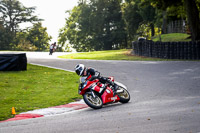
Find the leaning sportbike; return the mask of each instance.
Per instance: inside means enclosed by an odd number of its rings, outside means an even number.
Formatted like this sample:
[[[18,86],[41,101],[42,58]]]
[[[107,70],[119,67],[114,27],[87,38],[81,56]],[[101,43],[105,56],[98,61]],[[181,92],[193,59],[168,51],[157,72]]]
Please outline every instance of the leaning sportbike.
[[[108,84],[107,83],[103,84],[100,82],[99,78],[97,78],[91,81],[86,79],[86,77],[81,77],[80,79],[79,90],[79,94],[82,95],[85,102],[88,106],[95,109],[99,109],[102,108],[103,105],[107,104],[114,103],[118,102],[125,103],[129,102],[130,98],[130,95],[128,91],[126,86],[121,83],[114,81],[114,77],[108,77],[108,79],[118,86],[116,90],[114,91],[113,87],[115,86]]]

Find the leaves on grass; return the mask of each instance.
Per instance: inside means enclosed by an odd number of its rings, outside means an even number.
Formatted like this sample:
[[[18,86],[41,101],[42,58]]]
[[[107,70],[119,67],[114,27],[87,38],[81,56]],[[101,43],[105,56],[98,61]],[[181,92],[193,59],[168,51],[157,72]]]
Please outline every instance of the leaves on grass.
[[[30,87],[26,86],[21,89],[25,90],[30,89],[28,88]]]

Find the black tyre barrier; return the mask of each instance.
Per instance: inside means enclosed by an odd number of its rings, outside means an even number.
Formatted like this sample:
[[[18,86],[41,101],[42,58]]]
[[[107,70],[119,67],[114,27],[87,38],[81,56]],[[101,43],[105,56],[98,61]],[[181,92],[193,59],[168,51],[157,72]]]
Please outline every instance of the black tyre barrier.
[[[150,41],[146,40],[148,41],[138,41],[132,42],[133,54],[136,55],[142,56],[159,58],[168,59],[184,59],[195,60],[199,60],[200,58],[200,41],[192,42],[156,42]]]
[[[0,54],[0,71],[18,71],[27,70],[27,61],[26,54],[24,53],[10,54],[9,52],[8,54],[2,53],[4,54]]]

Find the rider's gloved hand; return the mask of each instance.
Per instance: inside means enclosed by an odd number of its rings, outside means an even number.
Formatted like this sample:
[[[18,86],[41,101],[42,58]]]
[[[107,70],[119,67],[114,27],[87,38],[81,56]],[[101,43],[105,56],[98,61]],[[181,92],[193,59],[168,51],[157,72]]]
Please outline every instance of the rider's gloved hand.
[[[100,82],[104,84],[106,83],[107,79],[108,78],[103,77],[99,77]]]

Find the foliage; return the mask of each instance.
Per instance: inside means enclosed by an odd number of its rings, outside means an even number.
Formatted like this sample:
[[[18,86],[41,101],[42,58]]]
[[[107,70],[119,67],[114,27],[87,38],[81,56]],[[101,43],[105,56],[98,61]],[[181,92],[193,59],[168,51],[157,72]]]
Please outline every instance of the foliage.
[[[190,35],[182,33],[173,33],[169,34],[162,34],[161,37],[161,41],[164,42],[174,42],[187,41],[191,41],[191,39],[188,39]],[[160,41],[160,37],[158,36],[154,36],[156,37],[152,40],[155,41]]]
[[[10,49],[10,46],[8,45],[11,41],[11,38],[13,38],[12,34],[8,32],[6,28],[5,28],[1,22],[0,20],[0,48],[1,50],[5,50]]]
[[[200,40],[200,0],[125,0],[79,0],[78,5],[74,7],[71,11],[67,11],[69,18],[66,18],[65,26],[60,29],[58,41],[60,51],[63,46],[69,52],[71,46],[78,51],[83,51],[106,50],[124,48],[131,47],[131,42],[140,36],[144,36],[150,39],[160,31],[156,32],[156,29],[162,29],[162,33],[167,33],[167,24],[171,21],[178,20],[186,20],[189,33],[191,33],[191,37],[193,41]],[[29,22],[33,23],[42,20],[33,15],[35,8],[33,7],[25,7],[17,0],[0,0],[0,48],[3,49],[23,49],[34,46],[38,50],[44,50],[48,48],[48,41],[50,38],[46,32],[45,28],[35,25],[32,30],[28,30],[25,36],[27,40],[23,40],[20,36],[22,30],[18,26],[20,23]],[[44,38],[40,37],[44,34]],[[29,33],[32,36],[28,36]]]
[[[37,18],[39,17],[33,15],[35,8],[33,7],[26,7],[21,4],[18,0],[1,0],[0,3],[0,49],[3,50],[44,50],[48,48],[48,41],[52,38],[47,35],[46,28],[42,27],[40,21],[39,23],[35,23],[32,28],[28,31],[29,30],[21,31],[23,30],[19,28],[19,24],[28,22],[32,23],[37,22],[42,20]]]
[[[5,72],[0,72],[0,108],[1,106],[0,115],[0,121],[12,117],[11,112],[11,108],[14,107],[16,108],[16,113],[27,112],[27,111],[41,108],[45,108],[69,103],[81,97],[77,94],[78,84],[78,76],[73,73],[60,70],[32,65],[28,64],[27,71]]]
[[[155,34],[155,28],[154,30],[156,19],[154,18],[158,17],[157,18],[160,16],[156,16],[156,10],[151,4],[149,1],[141,1],[140,5],[139,3],[140,9],[139,7],[140,11],[140,15],[142,16],[143,20],[143,22],[141,23],[148,25],[149,29],[150,27],[151,32],[151,36],[154,36]]]
[[[42,28],[42,24],[40,22],[35,24],[34,23],[33,28],[31,28],[28,32],[27,40],[30,41],[31,44],[36,47],[38,51],[46,50],[49,46],[49,43],[48,43],[51,39],[52,37],[48,35],[47,31],[46,33],[47,28],[43,27]]]
[[[198,0],[163,0],[159,1],[155,0],[126,0],[126,4],[129,5],[135,5],[131,7],[133,8],[135,6],[139,8],[133,10],[138,11],[136,12],[139,14],[138,15],[142,17],[142,19],[138,27],[138,24],[136,24],[137,29],[138,29],[138,33],[143,34],[144,34],[141,27],[145,27],[143,26],[145,25],[148,31],[148,27],[151,27],[151,34],[153,37],[154,33],[154,25],[155,25],[160,28],[162,27],[162,32],[166,34],[166,26],[168,22],[179,19],[186,20],[186,18],[191,32],[192,38],[193,41],[198,40],[200,40],[200,13],[199,15],[200,9],[200,1]],[[127,14],[126,12],[130,11],[134,12],[134,11],[127,8],[125,9],[129,11],[124,12]],[[131,20],[127,19],[126,19],[130,24],[131,26]],[[132,35],[132,36],[136,36],[135,32],[134,33],[133,31]],[[132,28],[133,30],[134,31],[135,31],[134,28]],[[126,17],[129,18],[131,17]]]
[[[199,4],[199,0],[165,0],[159,1],[155,0],[151,0],[151,1],[155,6],[156,8],[161,9],[164,11],[168,10],[168,11],[172,10],[177,11],[174,13],[173,11],[173,13],[177,18],[181,16],[182,18],[182,19],[186,16],[189,27],[189,28],[191,32],[192,39],[193,41],[200,40],[200,16],[199,11],[200,13]]]
[[[16,50],[19,51],[17,50],[22,51],[33,51],[37,50],[37,47],[35,45],[31,44],[31,42],[26,38],[29,36],[28,32],[17,32],[16,35],[16,40],[15,38],[13,45],[12,43],[13,47],[12,49]]]
[[[151,37],[152,35],[150,31],[151,30],[149,26],[151,24],[148,23],[146,24],[141,24],[138,28],[136,34],[137,32],[138,37],[144,37],[148,40],[151,40]],[[155,34],[155,31],[154,32]]]
[[[43,28],[41,22],[34,24],[32,28],[19,32],[16,33],[16,36],[12,43],[9,45],[11,46],[13,50],[30,51],[38,51],[45,50],[49,48],[49,43],[48,43],[51,38],[51,36],[48,36],[47,32],[45,31],[47,30],[44,26]]]
[[[83,43],[84,39],[82,39],[81,33],[81,29],[80,31],[79,26],[77,22],[80,15],[80,7],[74,7],[72,11],[70,12],[69,10],[70,17],[66,19],[66,22],[65,27],[60,30],[59,37],[59,43],[63,45],[65,44],[68,39],[69,41],[69,43],[73,45],[73,47],[77,49],[77,51],[85,51],[88,49],[84,49],[85,43]],[[76,45],[80,44],[81,46],[79,47]]]
[[[32,15],[34,12],[35,8],[33,7],[28,8],[24,6],[17,0],[1,0],[0,3],[0,14],[2,14],[1,20],[2,18],[3,22],[3,25],[11,32],[16,32],[18,29],[19,31],[18,26],[19,24],[25,22],[34,22],[40,20],[37,17]]]
[[[94,50],[111,49],[121,47],[126,47],[127,44],[126,39],[126,33],[124,25],[124,22],[122,18],[122,13],[120,3],[121,5],[121,0],[101,0],[103,1],[90,0],[89,2],[83,1],[79,1],[79,5],[78,6],[73,8],[72,12],[68,12],[70,16],[67,20],[66,18],[66,23],[65,27],[60,30],[60,34],[59,39],[62,44],[63,44],[68,40],[77,51],[90,51]]]
[[[139,12],[139,0],[134,1],[132,0],[127,0],[126,3],[123,4],[123,17],[125,21],[126,25],[126,30],[128,34],[128,39],[130,44],[133,39],[134,41],[135,35],[136,37],[136,32],[140,24],[143,20],[143,19]]]

